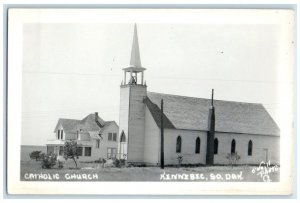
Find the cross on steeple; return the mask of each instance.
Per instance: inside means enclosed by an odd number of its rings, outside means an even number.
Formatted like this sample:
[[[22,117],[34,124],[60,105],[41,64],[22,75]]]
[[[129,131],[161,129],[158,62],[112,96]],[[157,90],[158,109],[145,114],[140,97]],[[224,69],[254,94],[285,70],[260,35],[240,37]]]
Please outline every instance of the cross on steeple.
[[[144,82],[144,72],[146,69],[141,66],[141,62],[139,48],[138,37],[137,30],[137,26],[135,23],[134,28],[133,39],[131,53],[130,63],[129,67],[125,68],[123,68],[124,72],[124,78],[123,85],[145,85]],[[130,75],[129,79],[126,78],[127,73],[131,74]],[[138,80],[138,74],[140,74],[140,80]]]

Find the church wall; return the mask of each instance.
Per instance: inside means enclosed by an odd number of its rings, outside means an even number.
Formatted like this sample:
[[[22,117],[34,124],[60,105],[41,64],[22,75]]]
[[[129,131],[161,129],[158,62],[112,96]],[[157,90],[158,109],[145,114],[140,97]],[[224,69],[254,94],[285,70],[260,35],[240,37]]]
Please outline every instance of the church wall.
[[[206,132],[200,131],[187,130],[165,129],[165,134],[164,138],[165,142],[164,147],[165,145],[165,165],[173,165],[178,164],[178,158],[177,160],[178,155],[182,155],[183,156],[183,160],[182,164],[205,164],[206,160],[206,151],[207,137]],[[180,134],[182,141],[181,153],[176,153],[176,144],[177,138]],[[195,153],[196,139],[198,137],[199,137],[201,141],[200,148],[200,153],[198,154]]]
[[[121,133],[123,130],[128,144],[128,125],[129,107],[129,90],[130,90],[128,86],[124,87],[121,86],[120,91],[120,104],[119,109],[120,107],[119,114],[119,127],[118,140],[120,140]],[[118,150],[120,150],[120,142],[118,142]],[[120,153],[120,151],[117,152]]]
[[[128,152],[127,161],[130,162],[143,162],[144,160],[144,147],[145,125],[145,105],[143,101],[143,100],[146,95],[146,86],[135,85],[131,85],[130,96],[129,111],[130,111],[129,117],[128,148]]]
[[[159,163],[160,157],[160,130],[156,124],[148,108],[146,108],[145,111],[145,135],[144,154],[144,162],[148,165],[156,165]]]
[[[215,138],[217,138],[219,142],[218,150],[218,154],[214,156],[214,164],[227,164],[230,162],[226,158],[227,154],[231,152],[231,143],[234,138],[236,142],[236,151],[241,158],[237,162],[237,164],[258,164],[262,161],[266,161],[266,153],[264,150],[266,147],[268,150],[268,159],[273,163],[279,163],[279,158],[280,160],[279,153],[280,149],[279,147],[280,143],[280,138],[275,136],[255,135],[241,134],[227,133],[223,133],[215,132]],[[248,143],[250,139],[253,144],[252,152],[252,156],[248,156]]]

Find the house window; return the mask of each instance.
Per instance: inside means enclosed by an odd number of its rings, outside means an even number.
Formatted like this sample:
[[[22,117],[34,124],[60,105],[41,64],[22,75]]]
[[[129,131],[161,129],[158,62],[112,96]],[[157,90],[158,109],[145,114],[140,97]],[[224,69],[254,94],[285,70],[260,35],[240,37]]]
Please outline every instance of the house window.
[[[177,137],[176,146],[176,153],[181,153],[181,150],[182,140],[180,136]]]
[[[63,140],[63,130],[61,130],[61,140]]]
[[[252,156],[252,150],[253,144],[251,140],[248,142],[248,156]]]
[[[83,147],[82,149],[82,147],[78,147],[77,150],[77,152],[78,156],[82,156]]]
[[[231,143],[231,154],[236,152],[236,141],[233,139]]]
[[[91,150],[92,152],[91,147],[85,147],[85,154],[84,152],[85,156],[91,156]]]
[[[117,156],[117,148],[107,148],[107,158],[110,159],[115,159]]]
[[[112,141],[112,133],[108,133],[108,141]]]
[[[113,141],[117,141],[117,133],[113,133]]]
[[[59,149],[59,154],[60,156],[63,155],[63,146],[60,146]]]
[[[216,137],[214,140],[214,154],[218,154],[218,140]]]
[[[96,141],[96,148],[100,148],[100,140],[98,138]]]
[[[200,146],[201,142],[199,137],[198,136],[196,140],[195,153],[198,154],[200,153]]]
[[[57,137],[58,135],[57,139],[60,139],[60,128],[58,131],[58,134]]]

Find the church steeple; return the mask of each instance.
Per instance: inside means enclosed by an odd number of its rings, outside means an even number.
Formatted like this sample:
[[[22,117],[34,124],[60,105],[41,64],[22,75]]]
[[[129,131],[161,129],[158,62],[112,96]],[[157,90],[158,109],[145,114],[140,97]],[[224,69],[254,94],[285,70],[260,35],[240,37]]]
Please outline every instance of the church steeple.
[[[132,45],[131,56],[130,62],[130,66],[137,67],[141,67],[141,63],[139,49],[138,37],[137,32],[137,27],[135,23],[134,28],[134,32]]]
[[[140,56],[138,39],[137,28],[136,24],[135,23],[134,28],[133,39],[131,53],[130,63],[129,67],[125,68],[123,68],[124,74],[124,80],[122,84],[123,85],[145,85],[144,80],[144,72],[146,69],[141,66],[141,61]],[[129,79],[126,78],[128,72],[130,75]],[[140,79],[138,79],[138,75],[140,75]]]
[[[120,160],[126,158],[128,163],[140,163],[144,161],[144,145],[140,144],[145,142],[145,116],[146,116],[144,99],[147,97],[147,87],[144,81],[144,72],[146,69],[141,66],[141,62],[140,58],[138,38],[137,27],[138,26],[134,25],[132,46],[129,67],[123,68],[124,74],[124,79],[120,87],[120,100],[119,123],[119,136],[124,135],[125,139],[126,137],[125,142],[118,142],[119,156]],[[121,137],[118,139],[121,140]]]

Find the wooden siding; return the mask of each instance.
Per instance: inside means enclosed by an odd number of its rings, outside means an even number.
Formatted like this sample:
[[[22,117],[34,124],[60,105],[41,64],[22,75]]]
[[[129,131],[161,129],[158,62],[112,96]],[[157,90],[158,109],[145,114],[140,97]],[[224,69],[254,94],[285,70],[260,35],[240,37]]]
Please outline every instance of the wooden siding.
[[[227,154],[231,152],[231,143],[234,138],[236,142],[236,151],[241,158],[237,162],[237,164],[258,164],[262,161],[266,161],[266,153],[263,149],[268,149],[268,159],[273,163],[279,163],[280,159],[279,155],[280,151],[280,138],[274,136],[254,135],[244,134],[222,133],[216,132],[215,137],[219,140],[218,154],[214,158],[214,164],[227,164],[230,162],[226,158]],[[251,140],[253,144],[252,151],[252,156],[248,156],[248,142]]]
[[[172,164],[170,165],[178,164],[178,158],[177,160],[178,155],[182,155],[183,159],[182,165],[183,164],[205,164],[206,158],[206,132],[202,131],[183,130],[169,129],[165,129],[165,164],[167,165]],[[182,153],[176,153],[176,141],[178,136],[181,136],[182,141],[181,152]],[[196,155],[195,151],[196,141],[197,137],[199,137],[201,142],[200,145],[200,153]]]
[[[144,154],[144,162],[149,165],[156,165],[159,163],[160,157],[160,130],[157,126],[148,108],[146,108],[145,111],[145,135]]]
[[[129,117],[129,123],[128,146],[128,162],[143,162],[144,160],[144,147],[145,125],[145,105],[143,101],[146,95],[146,86],[142,86],[132,85],[130,86]]]

